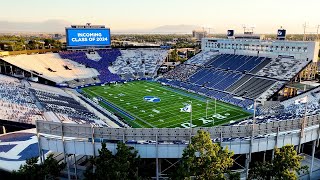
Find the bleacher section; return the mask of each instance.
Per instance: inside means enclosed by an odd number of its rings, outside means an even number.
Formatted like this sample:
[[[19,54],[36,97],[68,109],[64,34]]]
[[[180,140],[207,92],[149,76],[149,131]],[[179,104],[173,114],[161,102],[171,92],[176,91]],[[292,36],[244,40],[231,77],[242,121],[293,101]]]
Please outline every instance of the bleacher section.
[[[47,92],[53,93],[64,96],[69,96],[65,91],[59,88],[45,85],[37,83],[31,82],[27,82],[30,84],[30,88],[37,90],[39,90]]]
[[[121,80],[119,76],[116,74],[111,73],[109,69],[108,69],[111,64],[115,61],[117,57],[121,55],[120,51],[117,49],[112,49],[108,50],[99,50],[95,52],[98,53],[101,58],[98,62],[95,58],[94,60],[89,59],[85,52],[73,52],[69,51],[61,52],[59,53],[62,59],[69,59],[76,62],[84,65],[88,67],[96,69],[99,73],[101,75],[97,75],[102,83],[109,82],[117,81]]]
[[[268,101],[264,102],[264,104],[259,104],[256,108],[257,111],[256,112],[257,115],[276,115],[282,113],[284,113],[284,106],[279,102],[281,101]]]
[[[277,58],[275,59],[274,59],[266,66],[257,73],[257,75],[271,78],[275,78],[281,80],[290,80],[306,66],[313,60],[302,60],[298,59],[282,58]]]
[[[290,119],[303,118],[306,114],[307,116],[312,115],[316,115],[320,113],[320,87],[319,87],[290,99],[282,102],[279,105],[278,103],[274,104],[271,103],[272,106],[269,107],[268,111],[267,111],[256,117],[256,122],[257,124],[262,123],[270,123],[275,121],[290,120]],[[253,119],[249,119],[247,120],[241,121],[234,124],[235,125],[242,125],[251,124],[253,123]],[[259,108],[257,110],[262,111]]]
[[[95,126],[106,126],[106,123],[101,120],[75,100],[68,94],[61,89],[58,88],[25,81],[24,80],[20,81],[18,79],[6,76],[0,75],[0,119],[10,121],[31,124],[35,124],[35,120],[47,120],[51,121],[52,119],[46,117],[45,113],[53,112],[53,116],[57,116],[59,120],[63,122],[83,124],[91,124]]]
[[[157,49],[137,49],[133,50],[121,50],[121,56],[118,56],[115,62],[113,62],[111,67],[115,74],[122,75],[123,79],[127,79],[134,78],[134,79],[148,77],[152,77],[156,76],[156,74],[159,68],[163,63],[168,53],[168,51],[167,50]]]
[[[76,79],[91,79],[97,77],[98,73],[95,69],[88,68],[73,61],[65,59],[61,59],[59,55],[55,53],[49,53],[45,54],[23,55],[3,57],[2,59],[7,62],[22,69],[27,71],[32,72],[44,78],[57,83],[64,83]]]
[[[254,99],[258,98],[258,97],[272,86],[276,81],[268,79],[266,79],[255,77],[251,77],[250,79],[243,84],[241,85],[233,91],[233,93],[239,96]]]
[[[107,125],[96,116],[90,112],[78,102],[73,99],[72,97],[66,96],[62,96],[62,95],[40,90],[30,89],[30,90],[35,96],[45,109],[47,111],[51,111],[55,113],[62,122],[70,122],[80,124],[88,124],[104,126]]]
[[[0,75],[0,119],[5,120],[18,122],[23,123],[31,124],[35,124],[35,120],[44,120],[42,112],[34,103],[34,101],[29,94],[28,90],[23,87],[17,79],[5,76]]]
[[[235,55],[227,54],[217,55],[216,57],[205,64],[206,66],[229,70],[233,70],[241,72],[245,71],[249,72],[255,68],[257,66],[263,62],[266,58],[262,57],[253,56]]]
[[[280,58],[274,59],[262,57],[242,55],[222,54],[218,55],[217,52],[201,52],[183,64],[163,75],[163,78],[185,82],[200,86],[217,90],[240,97],[251,99],[257,99],[261,101],[267,100],[284,86],[284,84],[300,71],[309,62],[306,62],[299,60]],[[211,53],[210,59],[205,59],[201,61],[201,59],[206,53],[206,58]],[[192,62],[198,62],[198,65],[194,67],[189,65]],[[268,68],[274,69],[269,71]],[[271,72],[275,70],[275,74]]]
[[[282,102],[281,104],[284,105],[285,109],[286,112],[289,113],[293,114],[297,116],[301,116],[302,117],[305,113],[306,109],[308,115],[312,115],[319,114],[320,112],[320,87],[318,87],[306,93],[304,93],[300,95],[290,99]],[[306,107],[307,105],[307,109]]]
[[[163,75],[163,77],[169,79],[173,79],[183,81],[187,81],[191,75],[192,75],[196,72],[199,67],[200,66],[184,64],[180,64],[172,70]]]
[[[214,58],[214,57],[218,55],[218,52],[208,51],[205,51],[201,52],[197,54],[185,62],[187,64],[199,65],[203,65]]]
[[[200,69],[199,71],[189,78],[189,81],[194,84],[196,84],[200,86],[203,86],[220,90],[224,90],[230,86],[242,77],[242,74],[225,71],[212,69],[210,68],[202,68],[204,69]]]
[[[281,89],[282,89],[285,84],[286,83],[282,81],[278,81],[275,83],[267,90],[262,94],[260,96],[258,99],[258,100],[263,101],[267,100],[273,95]]]

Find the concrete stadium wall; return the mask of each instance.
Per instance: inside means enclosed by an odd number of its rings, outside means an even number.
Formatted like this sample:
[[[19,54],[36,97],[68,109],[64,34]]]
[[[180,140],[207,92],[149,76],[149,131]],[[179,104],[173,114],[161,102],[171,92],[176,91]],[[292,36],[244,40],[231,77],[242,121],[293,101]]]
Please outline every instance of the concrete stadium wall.
[[[101,142],[95,140],[100,139],[108,142],[107,147],[114,153],[116,149],[116,143],[109,143],[111,142],[133,140],[137,141],[142,140],[165,141],[190,141],[190,136],[194,136],[198,130],[208,131],[212,139],[217,138],[226,138],[247,137],[231,141],[221,142],[222,147],[227,147],[236,154],[245,154],[269,150],[289,144],[298,145],[319,139],[319,132],[320,115],[312,116],[306,118],[282,121],[264,124],[260,124],[239,126],[220,126],[209,128],[202,128],[186,129],[180,128],[176,129],[164,128],[160,129],[156,128],[105,128],[93,127],[89,125],[84,125],[60,123],[41,121],[36,121],[37,133],[41,149],[70,154],[78,154],[95,156],[101,147]],[[127,144],[136,148],[142,158],[180,158],[184,148],[188,145],[184,144],[163,144],[155,143],[153,144]]]

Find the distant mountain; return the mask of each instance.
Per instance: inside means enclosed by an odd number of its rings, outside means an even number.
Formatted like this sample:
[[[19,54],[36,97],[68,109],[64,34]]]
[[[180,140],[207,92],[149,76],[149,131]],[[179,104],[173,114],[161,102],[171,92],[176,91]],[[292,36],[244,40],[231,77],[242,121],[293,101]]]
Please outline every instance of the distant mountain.
[[[201,27],[196,25],[185,25],[181,24],[183,25],[166,25],[155,28],[151,30],[151,32],[156,33],[185,33],[189,34],[193,31],[191,30],[200,29],[201,29]]]
[[[14,32],[21,33],[25,32],[44,33],[62,33],[65,31],[65,27],[69,27],[72,23],[64,20],[49,20],[41,22],[12,22],[0,20],[0,33],[16,33]],[[195,29],[201,29],[201,27],[200,26],[192,25],[185,25],[181,24],[183,25],[167,25],[161,26],[151,29],[122,29],[116,30],[111,28],[112,33],[119,34],[123,33],[146,34],[168,34],[172,33],[181,34],[189,34]]]
[[[15,32],[51,32],[51,33],[55,32],[60,33],[64,32],[65,27],[67,27],[71,25],[71,23],[63,20],[46,20],[48,21],[40,22],[16,22],[0,21],[0,33]]]

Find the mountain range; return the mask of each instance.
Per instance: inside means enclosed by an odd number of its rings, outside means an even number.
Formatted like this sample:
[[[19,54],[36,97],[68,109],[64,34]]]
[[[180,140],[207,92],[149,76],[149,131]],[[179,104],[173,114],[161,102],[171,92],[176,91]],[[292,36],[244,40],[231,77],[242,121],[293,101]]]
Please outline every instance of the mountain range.
[[[63,33],[65,28],[65,27],[69,27],[73,23],[63,20],[46,20],[48,21],[38,22],[18,22],[0,21],[0,33],[19,33],[26,32],[41,33],[39,32],[46,33]],[[175,33],[184,34],[188,33],[189,35],[194,29],[198,29],[202,28],[200,26],[192,25],[186,25],[182,24],[180,25],[165,25],[149,29],[125,29],[127,30],[119,29],[119,30],[111,28],[112,33],[118,34],[119,33],[149,33],[153,34],[157,33],[162,34]]]

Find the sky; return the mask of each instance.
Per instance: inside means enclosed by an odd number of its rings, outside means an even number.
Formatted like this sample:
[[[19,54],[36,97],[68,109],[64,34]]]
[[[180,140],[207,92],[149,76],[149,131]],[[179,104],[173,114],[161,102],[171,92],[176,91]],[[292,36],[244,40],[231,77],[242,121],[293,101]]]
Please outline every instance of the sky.
[[[315,27],[320,23],[320,0],[0,0],[1,10],[0,17],[0,21],[19,22],[37,22],[51,20],[64,20],[74,24],[83,24],[90,22],[93,24],[103,24],[114,30],[122,30],[139,29],[144,30],[153,28],[164,25],[177,25],[184,24],[212,28],[215,33],[224,32],[228,29],[242,30],[243,25],[250,26],[254,26],[256,32],[265,33],[273,33],[281,26],[288,30],[288,33],[303,33],[303,25],[306,21],[309,27],[309,31],[315,31]]]

